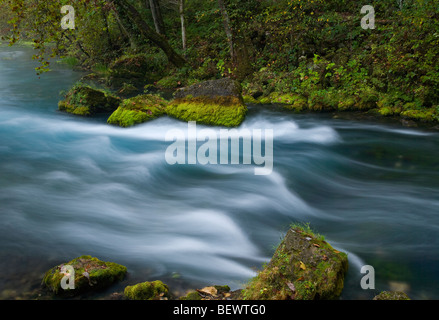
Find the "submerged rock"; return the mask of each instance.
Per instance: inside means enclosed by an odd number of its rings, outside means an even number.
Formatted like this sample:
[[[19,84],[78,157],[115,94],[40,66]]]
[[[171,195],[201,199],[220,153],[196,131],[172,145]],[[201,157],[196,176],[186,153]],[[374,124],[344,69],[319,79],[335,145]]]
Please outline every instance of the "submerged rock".
[[[126,267],[113,262],[106,262],[102,261],[97,258],[86,255],[73,259],[72,261],[53,267],[45,273],[42,283],[43,286],[52,292],[57,295],[76,295],[91,291],[101,290],[111,285],[116,282],[124,279],[127,271]],[[64,277],[69,276],[68,270],[71,266],[74,271],[74,279],[71,275],[69,281]],[[64,283],[68,285],[64,289],[62,286],[63,278],[66,279]],[[73,284],[73,288],[68,286]]]
[[[344,284],[344,278],[348,268],[347,254],[336,250],[320,236],[313,234],[309,228],[295,226],[290,229],[276,250],[271,260],[265,268],[254,278],[250,282],[243,292],[244,299],[253,300],[316,300],[321,299],[328,300],[338,298],[342,291]]]
[[[229,127],[235,127],[240,125],[245,118],[247,108],[241,95],[241,87],[239,83],[228,78],[224,78],[217,80],[210,80],[177,90],[174,96],[175,98],[167,107],[167,114],[184,121],[195,121],[202,124]]]
[[[124,289],[124,293],[127,298],[131,300],[167,300],[169,297],[169,287],[161,281],[157,280],[152,282],[145,282],[137,284],[132,286],[128,286]]]
[[[382,292],[373,298],[373,300],[410,300],[410,298],[404,292],[394,291],[384,291]]]
[[[166,107],[168,102],[159,96],[148,94],[144,94],[129,99],[125,99],[113,114],[108,118],[107,123],[117,125],[123,127],[129,127],[138,124],[143,123],[161,116],[165,114]]]
[[[120,99],[102,90],[91,88],[90,86],[80,83],[78,83],[70,89],[68,93],[65,95],[65,99],[58,103],[59,110],[74,114],[76,115],[89,116],[100,113],[105,113],[114,112],[120,103]]]

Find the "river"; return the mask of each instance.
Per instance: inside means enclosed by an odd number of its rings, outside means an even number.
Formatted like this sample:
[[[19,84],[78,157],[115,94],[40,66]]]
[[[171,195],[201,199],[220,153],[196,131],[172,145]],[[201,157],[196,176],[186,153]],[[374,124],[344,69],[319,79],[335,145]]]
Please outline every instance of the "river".
[[[242,129],[274,129],[273,172],[269,175],[254,175],[253,165],[171,165],[165,161],[165,153],[170,143],[164,140],[169,129],[187,130],[187,124],[167,117],[131,128],[120,128],[107,125],[104,117],[82,118],[57,111],[60,90],[66,90],[84,74],[54,63],[52,72],[36,77],[30,48],[2,46],[0,51],[0,299],[33,298],[38,291],[44,270],[85,254],[126,265],[129,273],[128,278],[111,289],[110,293],[137,282],[160,279],[178,291],[215,284],[239,288],[270,258],[290,224],[300,222],[308,223],[337,249],[348,253],[349,269],[341,299],[369,299],[383,290],[404,290],[412,299],[439,299],[439,133],[416,128],[406,128],[396,124],[338,119],[329,114],[307,114],[297,115],[271,108],[251,107]],[[363,290],[360,285],[362,265],[372,265],[375,270],[375,289]]]

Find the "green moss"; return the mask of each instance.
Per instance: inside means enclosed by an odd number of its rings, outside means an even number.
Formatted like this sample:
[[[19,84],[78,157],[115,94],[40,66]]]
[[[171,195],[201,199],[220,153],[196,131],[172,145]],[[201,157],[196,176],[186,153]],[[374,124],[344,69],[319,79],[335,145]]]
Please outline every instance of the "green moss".
[[[311,228],[309,223],[293,223],[290,225],[290,229],[292,229],[296,231],[301,233],[302,235],[317,239],[318,240],[324,242],[325,242],[325,237],[317,232]]]
[[[237,127],[244,121],[246,114],[247,108],[241,99],[229,96],[220,96],[215,98],[203,97],[187,98],[177,99],[170,103],[166,109],[167,114],[178,119],[185,121],[195,121],[202,124],[229,127]]]
[[[127,271],[127,267],[111,262],[106,262],[102,261],[97,258],[89,256],[80,256],[67,263],[54,267],[45,273],[42,281],[42,285],[54,293],[60,295],[65,294],[74,295],[89,291],[98,290],[105,288],[117,281],[121,281],[125,276]],[[65,275],[60,272],[63,265],[73,267],[75,272],[74,284],[76,288],[64,290],[61,286],[61,281]]]
[[[152,120],[165,114],[166,105],[169,103],[159,96],[148,94],[144,94],[129,99],[125,99],[116,111],[108,118],[107,123],[117,125],[123,127],[129,127]]]
[[[369,110],[377,107],[377,103],[379,100],[379,95],[374,89],[367,86],[362,86],[356,91],[354,96],[356,99],[355,109],[358,110]]]
[[[378,109],[378,113],[383,116],[391,116],[395,114],[395,110],[393,108],[386,106],[383,107]]]
[[[161,281],[157,280],[152,282],[145,282],[137,284],[132,286],[128,286],[124,289],[124,293],[127,298],[131,300],[160,300],[164,298],[169,298],[169,287]]]
[[[94,114],[112,112],[116,109],[120,102],[119,98],[103,90],[93,88],[82,83],[76,83],[65,95],[65,99],[58,103],[59,110],[78,115],[88,116]]]
[[[402,117],[414,120],[425,122],[430,122],[437,121],[438,117],[436,113],[436,109],[434,108],[423,108],[425,109],[410,110],[406,110],[400,113]]]
[[[170,75],[159,80],[156,84],[158,88],[163,89],[173,89],[178,87],[181,85],[181,81],[179,80],[182,78],[177,75]]]
[[[119,89],[118,94],[125,96],[129,96],[139,92],[139,91],[134,85],[126,83],[123,83],[122,87]]]
[[[271,104],[273,103],[271,98],[266,96],[260,96],[262,97],[258,98],[259,103],[262,104]]]
[[[243,100],[245,104],[258,104],[261,103],[257,100],[251,95],[243,95]]]
[[[270,94],[269,99],[270,97],[271,103],[290,104],[291,104],[296,100],[297,96],[298,95],[290,94],[282,94],[274,92],[275,93]]]
[[[218,292],[219,293],[225,293],[230,291],[230,287],[228,285],[218,286],[220,285],[215,285],[214,287]]]
[[[202,300],[202,298],[198,292],[196,291],[191,291],[187,293],[186,296],[180,297],[179,300]]]
[[[293,111],[298,113],[301,112],[306,111],[308,108],[308,103],[307,98],[304,97],[300,95],[296,95],[292,96],[292,103],[288,104],[287,104],[284,106],[285,108]]]
[[[319,235],[312,232],[308,225],[293,225],[275,252],[270,262],[249,283],[243,292],[244,299],[253,300],[280,300],[291,299],[300,300],[323,299],[336,299],[341,293],[344,283],[344,276],[348,269],[347,255],[336,250]]]
[[[382,292],[373,298],[373,300],[412,300],[403,292],[385,291]]]

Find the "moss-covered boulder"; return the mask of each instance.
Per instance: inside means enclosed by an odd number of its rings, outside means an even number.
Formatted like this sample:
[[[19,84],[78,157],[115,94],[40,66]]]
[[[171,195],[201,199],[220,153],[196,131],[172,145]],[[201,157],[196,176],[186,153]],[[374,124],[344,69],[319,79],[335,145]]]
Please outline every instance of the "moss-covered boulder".
[[[347,254],[336,250],[320,236],[315,234],[306,226],[294,226],[288,232],[276,250],[271,260],[258,275],[251,280],[243,292],[244,299],[255,300],[286,300],[290,299],[297,300],[329,300],[339,298],[344,285],[344,278],[348,268]]]
[[[107,122],[110,124],[117,125],[123,127],[128,127],[143,123],[161,116],[165,114],[168,102],[159,96],[158,95],[144,94],[128,99],[123,100],[121,104],[113,114],[108,118]]]
[[[124,293],[127,298],[131,300],[166,300],[170,297],[169,290],[168,286],[162,282],[158,280],[154,281],[140,283],[132,286],[128,286],[124,289]]]
[[[382,292],[373,298],[373,300],[410,300],[410,298],[404,292],[394,291],[384,291]]]
[[[123,280],[127,272],[127,268],[119,264],[112,262],[105,262],[91,256],[85,255],[74,259],[71,261],[54,267],[46,272],[42,281],[42,285],[50,291],[57,295],[75,295],[106,288],[118,281]],[[74,273],[74,288],[62,287],[62,279],[69,275],[67,271],[69,266],[73,267]],[[72,277],[67,281],[68,285],[72,284],[73,277]]]
[[[120,105],[120,98],[117,97],[102,90],[96,89],[82,83],[76,83],[66,94],[64,99],[58,103],[59,110],[77,115],[88,116],[94,115],[100,113],[109,113],[114,111]]]
[[[142,88],[146,82],[152,82],[158,79],[157,70],[155,70],[154,64],[146,54],[140,53],[138,54],[125,55],[117,59],[110,64],[107,76],[106,84],[116,90],[123,88],[124,86],[131,85],[137,88]]]
[[[217,80],[211,80],[207,81],[177,90],[175,94],[175,98],[168,106],[166,110],[167,114],[184,121],[195,121],[202,124],[229,127],[237,127],[244,121],[247,110],[246,106],[241,95],[241,87],[239,83],[228,78],[224,78]]]

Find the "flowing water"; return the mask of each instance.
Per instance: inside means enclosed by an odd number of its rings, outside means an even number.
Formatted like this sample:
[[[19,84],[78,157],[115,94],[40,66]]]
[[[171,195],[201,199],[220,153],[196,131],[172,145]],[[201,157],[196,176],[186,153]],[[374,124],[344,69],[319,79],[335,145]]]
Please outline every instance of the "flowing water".
[[[439,134],[419,129],[410,129],[390,124],[334,119],[329,115],[295,115],[268,108],[252,107],[242,128],[251,129],[274,129],[274,167],[271,175],[255,175],[252,165],[170,165],[165,160],[165,152],[170,143],[164,140],[169,129],[187,130],[187,123],[164,117],[129,129],[106,125],[106,117],[84,118],[57,112],[59,92],[67,89],[83,75],[59,65],[39,79],[35,74],[30,49],[2,46],[0,53],[0,299],[29,298],[38,291],[43,272],[53,266],[84,254],[127,265],[129,277],[109,292],[122,289],[125,285],[143,281],[161,279],[180,290],[215,284],[227,284],[233,289],[240,288],[270,257],[291,223],[305,222],[322,235],[336,248],[348,253],[350,267],[341,299],[369,299],[382,290],[402,289],[414,299],[439,299]],[[375,270],[375,290],[363,290],[360,285],[362,265],[372,265]]]

